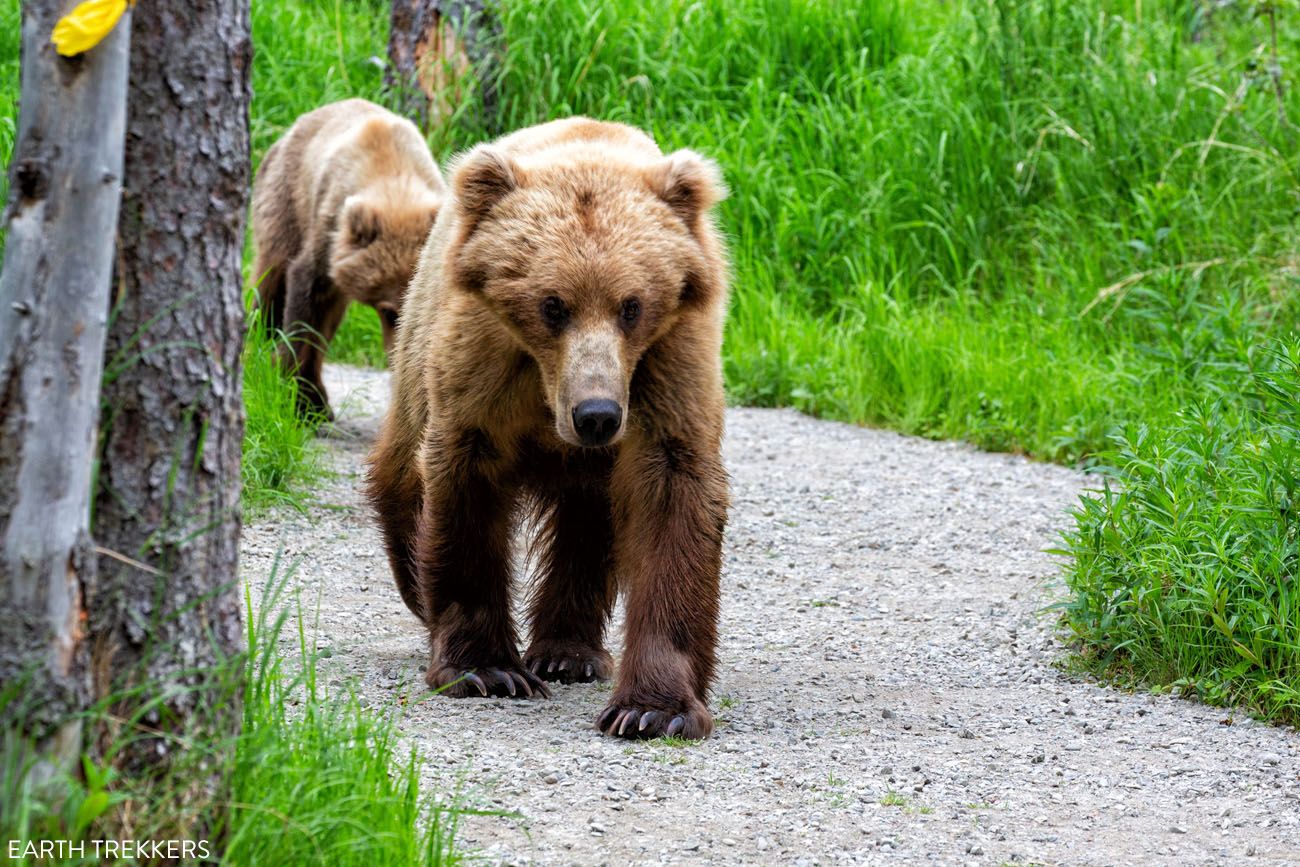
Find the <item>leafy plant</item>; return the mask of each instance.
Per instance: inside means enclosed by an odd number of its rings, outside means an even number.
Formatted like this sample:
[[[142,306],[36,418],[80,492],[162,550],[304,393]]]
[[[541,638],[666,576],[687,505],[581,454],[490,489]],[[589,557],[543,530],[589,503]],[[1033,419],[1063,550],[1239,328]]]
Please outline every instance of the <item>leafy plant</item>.
[[[1300,724],[1300,503],[1300,341],[1294,338],[1255,351],[1245,389],[1198,401],[1161,429],[1135,423],[1115,436],[1113,449],[1104,454],[1103,487],[1081,501],[1063,551],[1072,557],[1066,576],[1073,595],[1064,608],[1064,618],[1089,658],[1108,669],[1123,671],[1136,681],[1171,686],[1217,704],[1245,703],[1263,717]]]

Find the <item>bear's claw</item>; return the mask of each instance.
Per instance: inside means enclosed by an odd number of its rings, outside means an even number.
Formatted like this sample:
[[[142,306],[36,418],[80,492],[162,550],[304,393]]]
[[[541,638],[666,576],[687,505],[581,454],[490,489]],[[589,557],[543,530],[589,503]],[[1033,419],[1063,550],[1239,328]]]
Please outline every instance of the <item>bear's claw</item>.
[[[507,667],[461,668],[445,665],[436,671],[431,669],[426,679],[432,688],[441,690],[443,694],[454,697],[492,696],[534,698],[550,698],[550,692],[545,683],[523,668]]]
[[[556,681],[565,683],[601,681],[608,680],[613,674],[613,661],[607,652],[601,648],[555,644],[531,647],[525,655],[525,666],[532,675],[544,681]]]
[[[666,711],[623,706],[617,703],[610,703],[596,719],[596,728],[606,735],[635,739],[649,739],[663,736],[668,737],[679,736],[689,739],[700,739],[708,736],[712,729],[712,719],[705,708],[693,709],[681,714]]]

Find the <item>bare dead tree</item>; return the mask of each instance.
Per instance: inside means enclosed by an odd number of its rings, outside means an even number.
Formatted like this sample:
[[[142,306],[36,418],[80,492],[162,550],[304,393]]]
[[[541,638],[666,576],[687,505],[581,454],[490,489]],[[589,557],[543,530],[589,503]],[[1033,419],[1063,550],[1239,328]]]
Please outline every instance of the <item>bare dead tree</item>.
[[[172,743],[164,734],[184,730],[196,711],[225,710],[224,725],[238,725],[238,704],[219,682],[223,661],[242,650],[243,632],[237,577],[241,443],[243,432],[240,361],[244,330],[241,267],[249,179],[250,25],[248,0],[193,0],[185,3],[142,2],[137,5],[131,57],[124,189],[119,225],[118,289],[107,344],[100,472],[94,519],[96,541],[113,554],[102,557],[89,603],[96,694],[102,696],[132,685],[146,685],[148,692],[128,699],[122,712],[136,714],[135,726],[160,735],[143,737],[128,757],[140,763],[165,759]]]
[[[128,14],[98,47],[72,58],[59,57],[49,39],[67,4],[58,0],[30,0],[23,4],[21,91],[18,137],[10,168],[10,197],[6,214],[7,242],[0,282],[0,691],[8,695],[0,721],[7,734],[35,741],[39,752],[53,759],[38,766],[40,775],[72,763],[81,753],[80,716],[90,700],[84,597],[97,565],[88,531],[101,371],[121,182],[130,31]]]
[[[479,90],[485,127],[494,129],[496,113],[497,52],[500,40],[499,23],[484,0],[392,0],[387,84],[398,96],[401,111],[425,129],[448,117],[465,95],[460,89],[472,81]]]

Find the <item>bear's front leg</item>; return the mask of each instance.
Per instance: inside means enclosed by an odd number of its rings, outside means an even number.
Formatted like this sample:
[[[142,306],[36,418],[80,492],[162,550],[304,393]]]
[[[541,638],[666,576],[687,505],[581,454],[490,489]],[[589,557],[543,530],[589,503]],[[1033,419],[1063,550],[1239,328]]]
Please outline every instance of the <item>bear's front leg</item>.
[[[544,680],[568,683],[610,679],[614,661],[604,646],[605,629],[614,601],[614,585],[612,573],[612,520],[606,474],[596,485],[574,486],[539,496],[542,519],[537,546],[541,579],[530,604],[532,641],[524,659],[531,672]]]
[[[648,440],[630,435],[619,456],[612,487],[616,520],[616,563],[626,584],[626,641],[616,690],[595,724],[605,734],[635,738],[675,735],[695,739],[709,736],[714,722],[706,703],[715,663],[722,544],[728,501],[726,474],[717,451],[699,453],[683,439]]]
[[[451,696],[550,696],[546,685],[522,665],[510,609],[510,533],[517,492],[502,476],[501,458],[486,433],[479,429],[434,435],[425,446],[425,487],[416,543],[417,589],[430,633],[430,663],[425,677],[429,686]]]

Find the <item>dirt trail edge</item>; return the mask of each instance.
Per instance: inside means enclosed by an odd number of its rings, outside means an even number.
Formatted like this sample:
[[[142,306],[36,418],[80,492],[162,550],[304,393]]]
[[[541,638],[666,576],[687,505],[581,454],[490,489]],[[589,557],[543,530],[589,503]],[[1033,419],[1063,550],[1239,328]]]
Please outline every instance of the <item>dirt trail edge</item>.
[[[697,745],[636,744],[599,736],[591,726],[608,686],[557,686],[550,701],[432,699],[399,709],[398,698],[422,688],[425,637],[394,588],[376,528],[358,492],[362,460],[388,393],[386,373],[332,366],[326,379],[342,428],[325,443],[334,477],[323,485],[308,516],[285,510],[260,517],[244,530],[242,575],[256,591],[266,579],[277,551],[302,560],[295,578],[308,610],[319,601],[318,642],[333,653],[322,661],[324,680],[339,689],[352,679],[369,705],[398,712],[402,732],[421,753],[426,791],[459,795],[470,806],[516,812],[520,818],[466,817],[460,823],[459,843],[494,863],[832,863],[1300,864],[1300,740],[1295,733],[1177,698],[1125,693],[1074,679],[1054,667],[1064,657],[1044,608],[1060,597],[1057,563],[1046,553],[1085,480],[1059,467],[770,410],[729,410],[725,455],[734,484],[726,550],[715,736]],[[609,648],[618,655],[622,623],[616,621]]]

